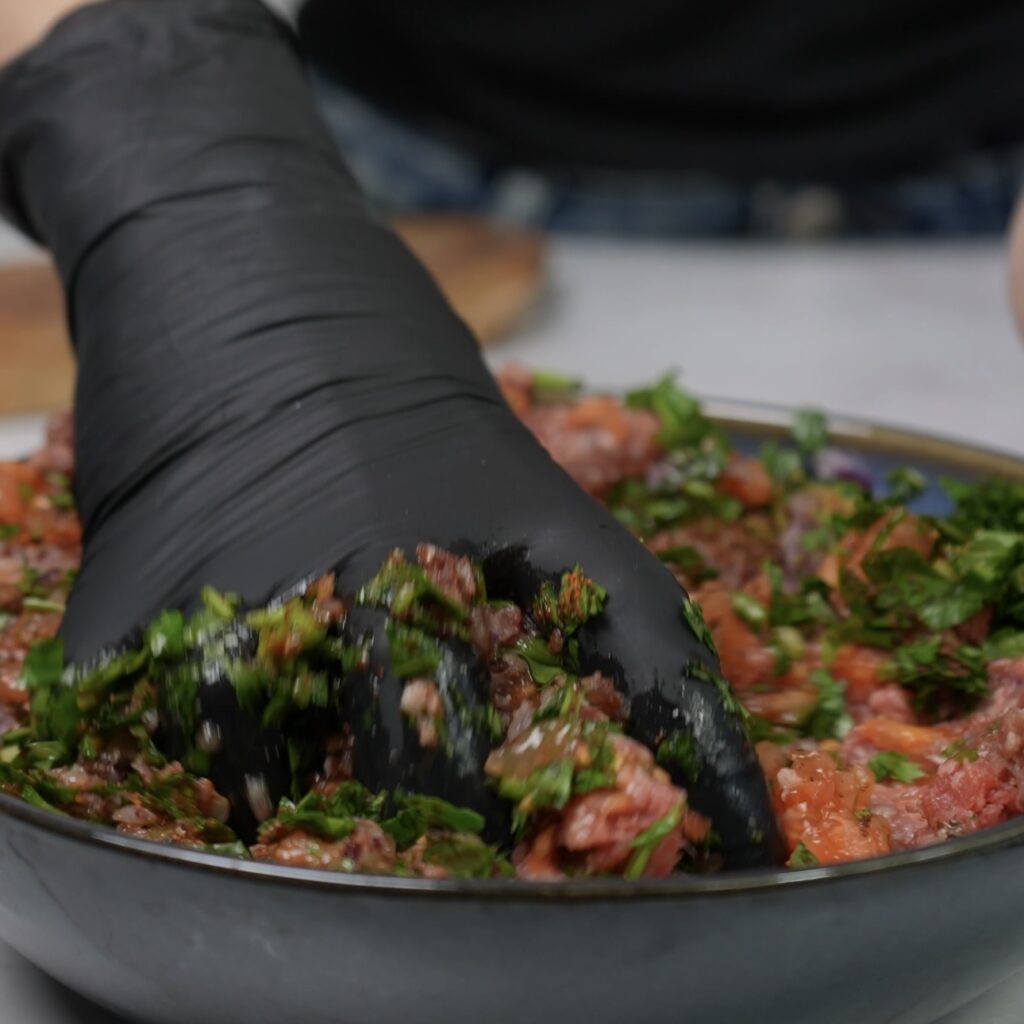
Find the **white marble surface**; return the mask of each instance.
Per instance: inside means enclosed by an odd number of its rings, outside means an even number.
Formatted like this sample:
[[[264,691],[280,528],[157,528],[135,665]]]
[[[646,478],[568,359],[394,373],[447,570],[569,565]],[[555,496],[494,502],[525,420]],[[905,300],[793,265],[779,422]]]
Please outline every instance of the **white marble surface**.
[[[1015,337],[1005,301],[1005,275],[1001,250],[996,246],[784,248],[578,244],[557,244],[552,251],[550,292],[543,307],[517,339],[493,353],[496,363],[514,359],[587,377],[593,384],[611,386],[648,379],[669,366],[684,368],[686,384],[705,394],[795,404],[814,403],[834,411],[868,416],[1024,452],[1024,350]],[[0,1023],[18,1024],[117,1024],[108,1013],[91,1007],[55,985],[5,947],[0,947]],[[943,1024],[1018,1024],[1024,1017],[1024,977],[946,1018]],[[22,447],[36,427],[25,422],[0,430],[0,450]],[[0,260],[19,247],[0,234]]]

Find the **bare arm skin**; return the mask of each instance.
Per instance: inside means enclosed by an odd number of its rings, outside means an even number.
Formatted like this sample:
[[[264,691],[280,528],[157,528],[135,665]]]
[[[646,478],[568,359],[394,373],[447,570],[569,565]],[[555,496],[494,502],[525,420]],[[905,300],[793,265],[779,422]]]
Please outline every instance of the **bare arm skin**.
[[[74,9],[85,5],[81,0],[0,0],[0,65],[5,63],[40,39],[60,18]]]

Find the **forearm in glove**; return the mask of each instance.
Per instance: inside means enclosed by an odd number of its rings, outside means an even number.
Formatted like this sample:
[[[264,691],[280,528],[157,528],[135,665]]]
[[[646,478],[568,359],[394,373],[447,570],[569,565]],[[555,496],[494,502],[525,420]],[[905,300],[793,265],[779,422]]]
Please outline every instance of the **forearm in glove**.
[[[372,574],[388,551],[426,541],[486,556],[500,551],[506,587],[523,593],[577,561],[609,591],[607,609],[581,636],[582,661],[611,673],[633,702],[632,733],[650,745],[681,724],[693,733],[702,767],[690,800],[711,816],[733,863],[753,863],[774,856],[774,826],[764,782],[741,727],[714,685],[683,670],[690,663],[713,665],[712,657],[681,619],[682,595],[670,574],[551,462],[503,403],[469,336],[418,264],[365,205],[317,116],[289,35],[256,0],[110,0],[81,10],[6,71],[0,85],[3,202],[10,216],[53,251],[63,281],[79,369],[75,414],[76,496],[84,527],[84,557],[62,630],[72,657],[87,657],[169,606],[188,607],[207,583],[261,603],[314,572],[337,567],[341,589],[352,589]],[[416,783],[408,767],[383,764],[369,784]],[[397,745],[385,730],[377,742]]]

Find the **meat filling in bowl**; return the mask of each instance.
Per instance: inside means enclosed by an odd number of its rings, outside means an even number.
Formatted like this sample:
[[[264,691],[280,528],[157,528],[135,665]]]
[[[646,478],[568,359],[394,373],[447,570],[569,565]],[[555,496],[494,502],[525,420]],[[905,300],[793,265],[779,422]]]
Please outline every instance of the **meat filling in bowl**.
[[[716,869],[713,825],[690,807],[680,779],[693,770],[690,738],[677,731],[650,750],[629,736],[629,708],[609,678],[579,672],[572,634],[600,611],[607,595],[578,565],[540,590],[527,608],[489,598],[479,564],[424,544],[411,558],[395,552],[357,596],[339,597],[329,575],[265,609],[242,609],[232,596],[208,591],[196,616],[168,611],[123,650],[86,669],[65,670],[57,630],[80,553],[80,531],[72,503],[70,429],[63,417],[52,424],[46,445],[26,462],[0,463],[0,789],[36,804],[146,838],[285,865],[400,875],[546,879],[613,874],[634,877]],[[766,444],[756,455],[740,453],[671,378],[621,398],[581,396],[570,381],[513,368],[500,378],[506,398],[552,456],[664,562],[691,595],[690,614],[705,621],[766,776],[792,868],[834,863],[932,844],[1024,813],[1024,486],[1004,482],[946,483],[953,510],[942,518],[912,510],[925,480],[913,469],[894,470],[883,493],[874,493],[857,460],[829,449],[823,417],[801,412],[790,444]],[[512,843],[487,843],[482,815],[421,793],[369,791],[353,779],[353,737],[362,726],[346,705],[346,692],[368,668],[368,642],[349,625],[352,603],[384,608],[404,725],[422,749],[446,750],[457,724],[487,733],[491,751],[481,771],[510,812]],[[234,687],[239,705],[288,737],[293,791],[275,805],[254,792],[248,802],[260,825],[256,841],[244,845],[228,825],[230,806],[206,775],[221,738],[199,711],[198,688],[213,666]],[[488,691],[481,707],[453,709],[437,674],[446,637],[464,641],[486,667]],[[189,741],[169,755],[164,727],[172,719]]]

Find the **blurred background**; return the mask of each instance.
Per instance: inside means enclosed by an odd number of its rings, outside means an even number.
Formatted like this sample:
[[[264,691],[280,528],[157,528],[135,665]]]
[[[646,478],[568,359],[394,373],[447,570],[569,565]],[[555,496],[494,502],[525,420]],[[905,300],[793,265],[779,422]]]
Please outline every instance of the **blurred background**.
[[[703,394],[782,404],[808,404],[1024,451],[1020,397],[1024,365],[1007,298],[1006,231],[1024,175],[1024,4],[987,1],[866,0],[857,5],[757,0],[710,6],[682,0],[503,2],[380,0],[269,0],[296,27],[326,122],[373,203],[398,226],[497,364],[515,361],[568,372],[600,387],[624,387],[676,367],[687,386]],[[59,297],[43,258],[10,230],[0,232],[0,412],[27,412],[69,403],[73,376]]]

